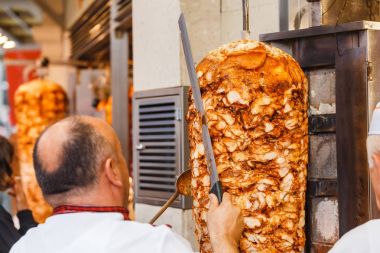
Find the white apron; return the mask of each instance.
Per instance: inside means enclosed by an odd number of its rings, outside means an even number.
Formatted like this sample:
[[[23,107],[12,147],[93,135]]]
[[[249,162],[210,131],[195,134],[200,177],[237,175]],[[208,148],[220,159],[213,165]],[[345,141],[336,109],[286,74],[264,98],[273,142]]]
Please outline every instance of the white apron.
[[[353,229],[345,234],[334,246],[328,253],[380,253],[380,219],[377,220],[372,220],[368,222]]]
[[[48,218],[45,224],[42,224],[35,228],[30,229],[25,236],[20,239],[12,248],[11,253],[80,253],[118,253],[122,252],[129,253],[188,253],[193,252],[189,243],[166,226],[160,226],[154,227],[150,225],[131,221],[125,221],[123,217],[120,213],[97,213],[83,212],[81,213],[60,214]]]

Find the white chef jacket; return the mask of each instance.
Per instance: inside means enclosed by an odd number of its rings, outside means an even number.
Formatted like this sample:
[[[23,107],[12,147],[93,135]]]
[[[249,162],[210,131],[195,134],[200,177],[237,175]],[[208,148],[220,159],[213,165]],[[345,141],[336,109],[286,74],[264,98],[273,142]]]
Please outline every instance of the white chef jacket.
[[[380,219],[375,220],[368,221],[368,222],[353,229],[345,234],[334,246],[328,253],[380,253]]]
[[[153,226],[131,221],[125,221],[120,213],[98,213],[82,212],[78,213],[61,214],[53,216],[47,219],[45,224],[39,225],[35,228],[30,229],[25,236],[20,239],[13,247],[10,252],[15,253],[118,253],[122,252],[129,253],[188,253],[193,252],[189,243],[166,226]]]

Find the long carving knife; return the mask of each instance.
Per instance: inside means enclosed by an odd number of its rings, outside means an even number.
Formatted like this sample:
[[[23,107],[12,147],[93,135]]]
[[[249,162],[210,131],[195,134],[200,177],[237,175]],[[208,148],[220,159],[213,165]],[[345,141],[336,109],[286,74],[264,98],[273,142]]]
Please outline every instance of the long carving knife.
[[[195,102],[195,106],[199,113],[202,123],[202,137],[203,143],[205,150],[205,154],[208,168],[210,173],[211,189],[210,193],[214,193],[217,197],[220,204],[221,203],[223,194],[222,186],[218,175],[212,144],[207,123],[207,117],[205,112],[202,98],[197,76],[196,73],[189,40],[185,19],[183,14],[181,14],[178,22],[181,34],[182,43],[186,60],[187,68],[191,84],[193,97]]]

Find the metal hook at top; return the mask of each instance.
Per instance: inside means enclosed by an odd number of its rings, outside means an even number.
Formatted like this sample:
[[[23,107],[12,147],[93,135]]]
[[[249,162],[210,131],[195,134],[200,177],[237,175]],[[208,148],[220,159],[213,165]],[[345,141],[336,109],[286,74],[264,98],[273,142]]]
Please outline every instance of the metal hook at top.
[[[243,25],[242,38],[245,39],[249,39],[250,33],[249,16],[249,0],[242,0],[243,19]]]

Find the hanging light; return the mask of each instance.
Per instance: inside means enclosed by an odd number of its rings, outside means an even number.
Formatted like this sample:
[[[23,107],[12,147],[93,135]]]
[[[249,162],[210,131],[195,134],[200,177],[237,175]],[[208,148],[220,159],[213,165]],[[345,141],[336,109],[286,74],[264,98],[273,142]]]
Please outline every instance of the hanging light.
[[[8,37],[4,35],[2,36],[0,36],[0,45],[3,44],[8,41]]]
[[[15,47],[16,45],[17,44],[13,41],[8,41],[4,43],[3,48],[6,49],[10,49]]]

